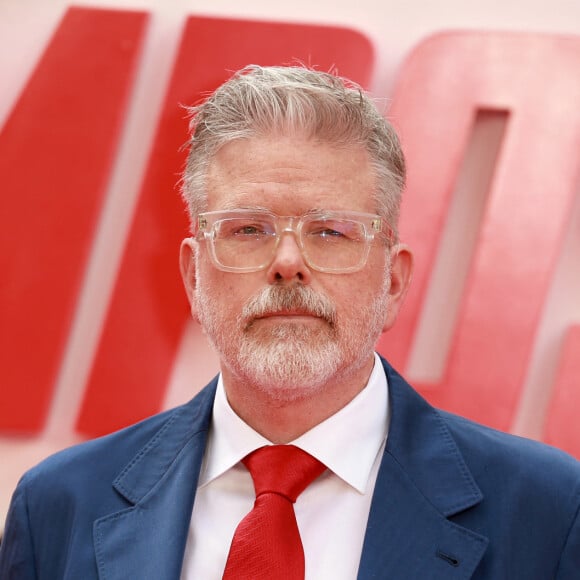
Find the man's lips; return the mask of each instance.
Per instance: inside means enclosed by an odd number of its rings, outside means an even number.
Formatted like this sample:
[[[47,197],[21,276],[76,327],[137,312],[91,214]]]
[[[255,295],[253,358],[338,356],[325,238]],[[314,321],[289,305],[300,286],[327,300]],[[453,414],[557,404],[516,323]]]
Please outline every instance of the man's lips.
[[[323,314],[304,309],[298,308],[294,309],[275,310],[264,312],[255,312],[245,319],[246,329],[256,324],[262,323],[266,325],[271,324],[280,325],[296,323],[305,325],[318,324],[322,322],[334,328],[334,321]]]
[[[306,311],[302,310],[284,310],[282,311],[266,312],[255,317],[256,320],[262,319],[275,318],[320,318],[319,316],[311,312]]]

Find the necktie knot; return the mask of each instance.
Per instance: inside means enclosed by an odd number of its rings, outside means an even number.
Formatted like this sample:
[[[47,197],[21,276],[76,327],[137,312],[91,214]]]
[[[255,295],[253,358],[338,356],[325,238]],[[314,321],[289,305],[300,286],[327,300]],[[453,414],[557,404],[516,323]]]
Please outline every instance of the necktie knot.
[[[246,456],[243,460],[252,477],[257,498],[266,493],[275,493],[283,496],[293,503],[306,487],[325,470],[325,466],[315,458],[299,448],[292,445],[274,445],[260,448]]]

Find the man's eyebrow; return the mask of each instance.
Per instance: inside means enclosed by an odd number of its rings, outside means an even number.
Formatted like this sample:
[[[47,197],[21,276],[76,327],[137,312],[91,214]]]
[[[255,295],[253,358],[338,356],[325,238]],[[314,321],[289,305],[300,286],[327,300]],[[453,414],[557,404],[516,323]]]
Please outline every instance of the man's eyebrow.
[[[241,205],[243,206],[235,205],[230,205],[226,203],[224,208],[219,211],[228,211],[241,210],[258,212],[262,213],[264,212],[273,213],[271,209],[265,207],[259,206],[251,206]]]
[[[226,203],[224,207],[220,211],[225,211],[244,210],[249,212],[264,213],[268,213],[274,215],[279,215],[274,211],[270,208],[262,206],[236,205],[230,205]],[[296,217],[330,213],[334,210],[330,210],[323,208],[315,207],[317,208],[312,208],[303,213],[297,215]]]

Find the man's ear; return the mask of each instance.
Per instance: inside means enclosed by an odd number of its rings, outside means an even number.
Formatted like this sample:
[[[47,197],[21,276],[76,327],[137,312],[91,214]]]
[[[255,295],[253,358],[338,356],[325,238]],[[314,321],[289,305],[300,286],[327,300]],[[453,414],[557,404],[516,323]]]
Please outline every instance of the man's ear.
[[[413,255],[409,247],[404,244],[396,244],[390,249],[391,269],[391,279],[389,293],[389,309],[382,332],[384,332],[390,329],[394,324],[410,285],[412,277],[413,265]]]
[[[180,270],[184,286],[190,305],[191,312],[194,319],[198,320],[197,313],[197,309],[195,295],[197,281],[196,276],[196,257],[197,245],[194,239],[190,237],[183,240],[180,247]]]

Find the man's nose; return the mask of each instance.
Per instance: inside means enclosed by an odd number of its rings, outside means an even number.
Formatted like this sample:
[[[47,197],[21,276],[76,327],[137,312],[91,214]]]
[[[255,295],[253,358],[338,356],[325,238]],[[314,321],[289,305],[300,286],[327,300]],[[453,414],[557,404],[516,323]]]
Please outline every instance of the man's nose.
[[[282,281],[299,281],[305,284],[309,284],[311,280],[311,272],[304,259],[302,252],[295,234],[291,231],[285,231],[281,235],[273,260],[268,269],[268,282],[271,284],[278,283]]]

